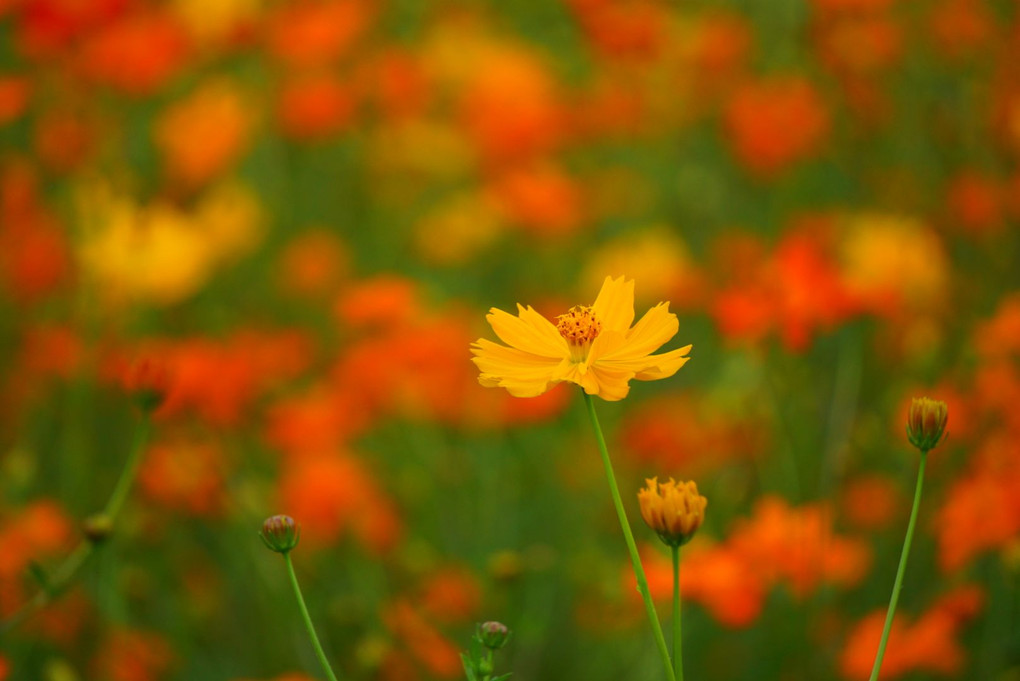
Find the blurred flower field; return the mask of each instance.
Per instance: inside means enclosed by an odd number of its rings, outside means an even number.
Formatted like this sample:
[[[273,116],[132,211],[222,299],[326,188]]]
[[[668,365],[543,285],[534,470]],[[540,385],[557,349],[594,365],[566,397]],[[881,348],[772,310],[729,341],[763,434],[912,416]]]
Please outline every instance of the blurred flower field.
[[[651,478],[693,481],[707,500],[703,523],[682,554],[684,665],[688,680],[865,681],[871,672],[910,510],[918,458],[905,433],[910,398],[926,395],[948,404],[948,438],[931,452],[915,539],[880,679],[1020,681],[1020,4],[1015,0],[439,0],[0,0],[0,681],[300,681],[322,677],[279,559],[257,537],[264,518],[285,512],[302,527],[292,559],[325,652],[340,679],[394,681],[464,679],[461,659],[478,622],[499,620],[513,631],[496,670],[520,681],[660,679],[661,670],[578,385],[567,382],[517,398],[472,362],[471,344],[494,338],[486,314],[528,304],[548,320],[595,299],[606,277],[633,279],[638,315],[666,300],[680,327],[661,353],[692,347],[683,369],[595,399],[654,601],[667,614],[672,594],[670,552],[642,522],[638,494]],[[166,388],[121,511],[117,490],[146,418],[132,405],[140,362]],[[61,566],[84,545],[83,565],[61,590]]]

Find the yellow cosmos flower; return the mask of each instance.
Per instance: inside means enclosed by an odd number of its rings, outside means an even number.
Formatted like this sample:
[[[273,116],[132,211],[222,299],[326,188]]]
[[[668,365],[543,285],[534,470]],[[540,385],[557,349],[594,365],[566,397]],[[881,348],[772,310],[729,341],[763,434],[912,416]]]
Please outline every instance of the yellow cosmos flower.
[[[590,306],[576,306],[558,317],[555,325],[530,307],[518,305],[518,317],[493,307],[487,318],[496,334],[506,346],[482,338],[472,345],[473,360],[480,370],[479,382],[485,387],[502,387],[516,397],[532,397],[544,393],[557,383],[567,381],[582,386],[586,393],[612,402],[628,395],[630,379],[655,380],[671,376],[688,361],[691,345],[658,355],[651,354],[674,336],[679,328],[677,317],[668,311],[668,303],[660,303],[651,309],[634,326],[634,282],[607,277],[594,303]]]

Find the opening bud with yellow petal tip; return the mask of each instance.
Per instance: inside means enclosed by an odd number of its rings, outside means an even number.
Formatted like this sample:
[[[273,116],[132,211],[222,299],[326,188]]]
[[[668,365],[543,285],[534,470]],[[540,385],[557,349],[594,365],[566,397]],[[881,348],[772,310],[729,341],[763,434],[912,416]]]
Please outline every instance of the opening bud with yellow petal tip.
[[[917,448],[923,452],[927,452],[934,448],[944,437],[948,418],[948,408],[945,402],[923,397],[913,399],[909,410],[907,424],[907,433],[909,441]]]
[[[274,515],[264,521],[262,529],[259,535],[265,545],[271,550],[278,553],[287,554],[298,545],[300,534],[300,528],[294,519],[286,515]]]
[[[637,492],[642,516],[647,525],[655,531],[664,543],[672,547],[679,547],[688,542],[703,522],[707,499],[699,494],[696,485],[693,481],[677,482],[670,478],[668,482],[659,483],[657,477],[645,480],[648,486]]]

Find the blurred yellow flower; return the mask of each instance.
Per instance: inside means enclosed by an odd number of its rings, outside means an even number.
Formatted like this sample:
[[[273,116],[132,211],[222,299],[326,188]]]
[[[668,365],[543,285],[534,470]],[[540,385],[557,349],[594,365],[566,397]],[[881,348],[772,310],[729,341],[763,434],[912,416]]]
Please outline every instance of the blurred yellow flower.
[[[852,291],[874,307],[887,306],[891,303],[898,303],[914,309],[928,310],[939,307],[945,300],[949,285],[950,271],[948,259],[941,241],[933,230],[921,222],[912,218],[878,214],[864,214],[849,218],[841,247],[843,277]]]
[[[459,193],[446,200],[424,216],[415,226],[415,241],[417,250],[424,260],[432,264],[449,265],[464,263],[492,245],[505,231],[503,217],[497,204],[485,193]]]
[[[592,254],[583,270],[582,281],[587,284],[596,285],[602,280],[602,273],[609,271],[640,271],[642,276],[642,288],[639,301],[663,300],[682,289],[696,274],[686,244],[666,225],[660,224],[630,231],[606,243]]]
[[[226,185],[214,188],[192,211],[186,211],[168,202],[156,202],[142,206],[130,198],[116,195],[105,186],[91,185],[83,189],[79,197],[79,219],[87,230],[78,247],[78,257],[83,271],[107,302],[120,303],[135,300],[159,304],[173,304],[186,299],[202,288],[219,265],[253,248],[259,236],[259,209],[255,197],[240,185]]]
[[[213,45],[234,39],[247,28],[257,25],[264,4],[262,0],[173,0],[171,4],[172,11],[178,16],[196,42],[202,45]]]
[[[512,396],[531,397],[544,393],[554,385],[566,381],[582,386],[586,393],[612,402],[628,395],[630,379],[655,380],[671,376],[687,362],[691,345],[658,355],[651,354],[675,335],[679,326],[676,316],[668,312],[668,303],[660,303],[647,312],[634,326],[634,282],[607,277],[594,303],[590,306],[575,306],[559,318],[556,326],[530,307],[518,306],[518,317],[493,307],[487,319],[505,346],[482,338],[472,345],[473,360],[480,370],[479,382],[485,387],[504,387]]]

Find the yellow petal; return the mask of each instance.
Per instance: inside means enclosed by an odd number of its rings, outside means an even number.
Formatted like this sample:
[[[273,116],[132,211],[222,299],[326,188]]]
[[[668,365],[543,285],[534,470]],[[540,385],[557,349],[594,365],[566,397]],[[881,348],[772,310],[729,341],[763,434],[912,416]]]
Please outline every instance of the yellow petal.
[[[592,307],[603,328],[622,332],[627,330],[633,322],[634,316],[634,280],[626,281],[622,276],[615,280],[610,277],[606,278],[600,291]]]
[[[632,371],[604,367],[598,366],[589,371],[589,375],[594,375],[597,379],[599,387],[598,396],[607,401],[617,401],[626,397],[629,392],[629,381],[635,376]]]
[[[679,324],[676,315],[668,312],[668,303],[661,303],[648,311],[626,335],[624,343],[601,356],[607,359],[621,359],[643,357],[651,354],[674,336],[678,330]]]
[[[539,356],[561,358],[569,354],[566,342],[553,325],[532,309],[518,305],[519,318],[496,308],[491,309],[487,319],[498,337],[508,345]]]
[[[501,387],[505,389],[514,397],[535,397],[548,391],[556,383],[541,381],[527,382],[503,380],[493,385],[486,385],[486,387]]]
[[[544,377],[552,377],[556,368],[563,360],[544,357],[513,348],[506,347],[485,339],[479,339],[471,348],[474,355],[472,360],[484,374],[528,380]]]
[[[646,367],[635,374],[634,378],[642,381],[656,380],[669,377],[676,373],[690,358],[686,356],[693,346],[689,345],[682,348],[659,355],[648,356]]]

